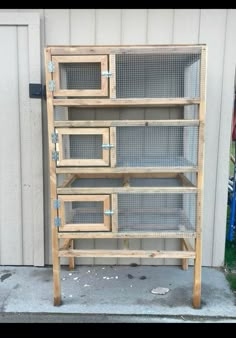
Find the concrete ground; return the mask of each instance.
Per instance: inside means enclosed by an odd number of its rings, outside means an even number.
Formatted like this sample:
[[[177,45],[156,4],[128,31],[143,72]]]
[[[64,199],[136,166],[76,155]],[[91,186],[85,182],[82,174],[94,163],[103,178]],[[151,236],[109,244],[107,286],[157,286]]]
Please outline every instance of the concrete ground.
[[[179,323],[202,322],[236,322],[236,309],[235,296],[230,289],[223,272],[218,269],[208,268],[202,268],[202,304],[201,309],[192,309],[193,268],[191,266],[188,271],[183,271],[180,267],[172,266],[79,266],[73,271],[68,271],[67,267],[62,267],[61,273],[62,305],[58,307],[53,307],[52,267],[39,268],[31,267],[18,267],[0,266],[0,322],[119,322],[130,323],[157,322],[170,323],[175,322]],[[169,292],[164,295],[151,294],[151,290],[160,286],[169,288]]]

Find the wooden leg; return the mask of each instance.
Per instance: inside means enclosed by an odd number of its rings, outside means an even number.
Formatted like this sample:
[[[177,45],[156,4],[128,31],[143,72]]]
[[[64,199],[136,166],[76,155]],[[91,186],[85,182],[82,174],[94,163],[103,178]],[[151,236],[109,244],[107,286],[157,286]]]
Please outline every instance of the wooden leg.
[[[201,304],[201,240],[200,235],[196,238],[195,242],[195,246],[196,254],[194,269],[194,278],[193,297],[193,307],[196,308],[200,308]]]
[[[69,270],[74,270],[75,266],[75,258],[73,257],[69,257]],[[70,242],[69,247],[69,249],[73,249],[74,247],[74,241],[73,238]]]
[[[52,231],[53,251],[52,250],[53,260],[53,280],[54,300],[54,306],[58,306],[61,305],[61,290],[60,271],[60,259],[58,256],[58,245],[57,230],[55,226]]]
[[[185,258],[183,259],[182,260],[182,269],[184,270],[188,270],[188,260],[189,259]],[[182,239],[181,242],[182,250],[185,250],[184,239]]]

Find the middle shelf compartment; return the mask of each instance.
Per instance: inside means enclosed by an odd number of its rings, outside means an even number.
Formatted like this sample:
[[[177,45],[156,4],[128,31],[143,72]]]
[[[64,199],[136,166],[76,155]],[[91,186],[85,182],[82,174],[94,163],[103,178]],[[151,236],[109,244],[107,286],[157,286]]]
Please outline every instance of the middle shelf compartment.
[[[55,128],[55,134],[53,137],[57,140],[56,147],[57,167],[77,166],[82,167],[109,167],[113,168],[128,167],[139,167],[188,168],[196,171],[198,163],[199,122],[199,120],[178,121],[166,120],[162,121],[136,121],[136,123],[124,121],[112,121],[111,125],[107,127],[85,127],[85,123],[74,123],[74,127],[69,128],[59,127]]]

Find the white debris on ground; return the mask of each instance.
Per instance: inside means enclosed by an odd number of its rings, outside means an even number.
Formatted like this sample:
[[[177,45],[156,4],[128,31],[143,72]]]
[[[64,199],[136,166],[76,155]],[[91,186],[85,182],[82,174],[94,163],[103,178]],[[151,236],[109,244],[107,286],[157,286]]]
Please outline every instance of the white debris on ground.
[[[62,278],[63,281],[67,279],[66,278]]]
[[[129,286],[132,287],[132,285]]]
[[[74,277],[73,280],[78,280],[79,277]]]
[[[88,270],[87,273],[90,273],[90,270]]]
[[[69,295],[69,298],[72,298],[72,295]]]
[[[72,276],[72,273],[69,273],[69,276]]]
[[[152,288],[151,293],[156,294],[163,295],[169,292],[169,288],[162,287],[158,287],[153,289]]]
[[[118,276],[116,276],[115,279],[118,279]]]
[[[91,286],[88,284],[84,284],[84,288],[85,287]]]

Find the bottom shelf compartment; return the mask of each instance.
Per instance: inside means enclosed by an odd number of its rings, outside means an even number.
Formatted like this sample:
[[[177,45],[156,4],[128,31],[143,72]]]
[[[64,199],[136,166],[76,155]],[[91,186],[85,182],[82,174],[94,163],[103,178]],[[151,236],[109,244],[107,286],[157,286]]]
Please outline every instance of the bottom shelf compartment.
[[[110,231],[113,233],[140,233],[177,232],[194,232],[196,227],[196,202],[197,192],[192,192],[164,193],[123,193],[100,195],[59,195],[60,206],[58,210],[58,214],[61,224],[59,231]]]

